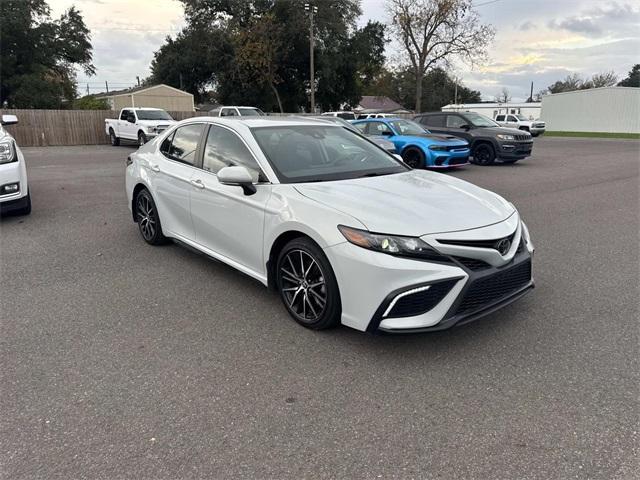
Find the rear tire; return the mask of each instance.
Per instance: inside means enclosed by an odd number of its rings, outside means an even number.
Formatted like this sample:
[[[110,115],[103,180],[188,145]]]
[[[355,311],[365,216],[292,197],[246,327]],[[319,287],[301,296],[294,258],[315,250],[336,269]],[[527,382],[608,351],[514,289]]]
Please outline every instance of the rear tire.
[[[487,143],[481,143],[473,148],[472,157],[473,155],[473,163],[484,166],[493,164],[496,158],[496,154],[493,146]]]
[[[425,155],[423,151],[417,148],[410,147],[402,152],[402,156],[404,163],[411,167],[413,169],[423,169],[425,166]]]
[[[116,136],[114,131],[112,130],[114,129],[110,129],[109,132],[110,142],[112,146],[118,146],[120,145],[120,141],[119,137]]]
[[[135,216],[141,234],[144,240],[151,245],[161,245],[167,243],[168,239],[163,234],[157,208],[153,199],[150,193],[146,188],[139,191],[134,200]]]
[[[296,238],[286,244],[278,256],[276,267],[277,288],[284,305],[293,319],[304,327],[316,330],[328,329],[334,327],[340,323],[341,315],[341,303],[339,290],[334,273],[328,260],[322,251],[314,242],[307,238]]]

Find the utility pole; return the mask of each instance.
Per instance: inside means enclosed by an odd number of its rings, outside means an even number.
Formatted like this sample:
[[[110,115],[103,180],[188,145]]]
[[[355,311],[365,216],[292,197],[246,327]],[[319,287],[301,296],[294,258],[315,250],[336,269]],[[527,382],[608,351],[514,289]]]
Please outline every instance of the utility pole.
[[[533,82],[531,82],[530,97],[529,97],[531,102],[533,102]]]
[[[106,92],[109,93],[109,90],[108,83],[105,79],[105,82]]]
[[[90,94],[89,85],[87,82],[86,88],[87,96]]]
[[[454,77],[454,83],[455,87],[454,94],[454,105],[457,105],[458,103],[458,87],[457,83],[458,83],[457,77]]]
[[[311,113],[315,113],[315,89],[314,66],[314,14],[318,12],[318,8],[315,6],[305,2],[304,9],[309,13],[310,19],[310,107]]]
[[[139,76],[136,76],[137,84],[138,88],[140,85],[140,80]]]

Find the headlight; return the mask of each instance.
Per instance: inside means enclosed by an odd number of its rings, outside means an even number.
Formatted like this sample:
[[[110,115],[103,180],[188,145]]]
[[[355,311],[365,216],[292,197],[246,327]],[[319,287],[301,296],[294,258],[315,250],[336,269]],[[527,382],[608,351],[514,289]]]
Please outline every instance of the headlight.
[[[447,147],[446,146],[436,145],[431,145],[428,147],[430,150],[437,151],[447,151]]]
[[[500,134],[496,135],[497,138],[503,140],[515,140],[515,137],[512,135],[503,134]]]
[[[148,134],[149,133],[154,133],[156,131],[156,127],[150,126],[151,127],[147,127]]]
[[[440,254],[419,238],[371,233],[367,231],[344,226],[338,224],[338,228],[344,237],[351,243],[363,248],[397,256],[410,257],[428,260],[432,260],[445,262],[449,262],[448,258]]]
[[[12,140],[6,140],[1,142],[0,143],[0,164],[8,163],[13,162],[16,158],[15,152],[15,148]]]

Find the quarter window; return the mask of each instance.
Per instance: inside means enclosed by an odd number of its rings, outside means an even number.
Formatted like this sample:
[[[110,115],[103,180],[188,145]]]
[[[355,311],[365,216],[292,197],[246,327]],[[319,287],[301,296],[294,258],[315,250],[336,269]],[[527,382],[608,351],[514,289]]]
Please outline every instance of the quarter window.
[[[193,124],[177,128],[173,136],[172,141],[165,154],[170,158],[191,165],[195,165],[196,152],[203,129],[204,124]],[[165,147],[164,142],[161,148]]]
[[[243,166],[247,168],[256,181],[263,180],[260,168],[250,151],[238,136],[234,132],[222,127],[211,125],[208,133],[203,156],[203,169],[216,174],[222,168],[228,166]]]

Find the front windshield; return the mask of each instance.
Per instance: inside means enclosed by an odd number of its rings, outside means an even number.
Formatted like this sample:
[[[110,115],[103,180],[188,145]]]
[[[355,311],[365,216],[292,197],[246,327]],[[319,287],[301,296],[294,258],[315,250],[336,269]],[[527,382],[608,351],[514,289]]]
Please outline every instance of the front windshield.
[[[162,110],[137,110],[137,115],[139,120],[165,120],[172,121],[173,119],[168,113]]]
[[[417,123],[410,120],[404,120],[400,119],[388,122],[399,135],[422,135],[429,132],[423,127]]]
[[[525,116],[521,114],[516,114],[518,115],[515,115],[517,119],[522,121],[526,121],[529,120]]]
[[[409,169],[392,156],[359,135],[344,128],[339,128],[332,126],[307,125],[299,126],[257,127],[252,129],[253,135],[282,183],[326,181],[392,174],[406,171]]]
[[[238,108],[238,110],[241,116],[267,116],[264,112],[259,109],[255,108]]]
[[[471,112],[465,112],[464,116],[466,120],[470,122],[473,126],[478,127],[495,127],[499,126],[498,124],[489,118],[483,115]]]

